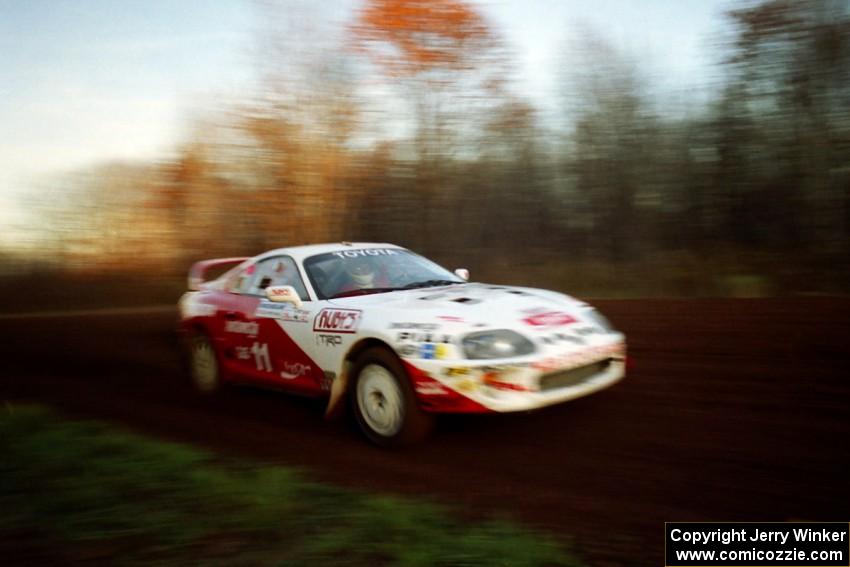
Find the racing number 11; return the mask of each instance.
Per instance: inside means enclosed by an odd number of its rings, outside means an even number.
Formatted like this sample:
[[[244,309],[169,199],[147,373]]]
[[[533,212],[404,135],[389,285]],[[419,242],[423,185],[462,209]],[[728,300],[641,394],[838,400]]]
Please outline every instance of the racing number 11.
[[[258,370],[261,371],[272,372],[272,367],[269,353],[268,344],[264,342],[261,346],[259,342],[254,342],[251,351],[254,356],[255,362]]]

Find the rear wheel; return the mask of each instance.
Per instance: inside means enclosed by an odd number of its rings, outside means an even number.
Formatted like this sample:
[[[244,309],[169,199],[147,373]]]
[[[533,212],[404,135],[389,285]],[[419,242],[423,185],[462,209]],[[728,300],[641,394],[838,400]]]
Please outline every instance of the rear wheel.
[[[193,385],[201,393],[209,394],[221,389],[221,375],[217,355],[210,339],[204,333],[196,332],[190,339],[190,373]]]
[[[353,409],[359,426],[366,436],[375,444],[386,447],[395,447],[410,444],[424,439],[433,428],[434,417],[420,409],[409,380],[400,361],[394,354],[383,348],[374,348],[366,351],[358,358],[352,370],[353,380],[351,394]]]

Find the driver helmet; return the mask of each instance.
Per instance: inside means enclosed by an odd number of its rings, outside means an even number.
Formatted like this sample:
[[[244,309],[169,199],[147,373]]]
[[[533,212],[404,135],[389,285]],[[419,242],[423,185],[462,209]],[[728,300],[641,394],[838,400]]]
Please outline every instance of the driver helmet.
[[[358,288],[369,288],[374,287],[374,283],[375,275],[374,270],[370,262],[366,259],[358,259],[349,263],[346,269],[348,273]]]

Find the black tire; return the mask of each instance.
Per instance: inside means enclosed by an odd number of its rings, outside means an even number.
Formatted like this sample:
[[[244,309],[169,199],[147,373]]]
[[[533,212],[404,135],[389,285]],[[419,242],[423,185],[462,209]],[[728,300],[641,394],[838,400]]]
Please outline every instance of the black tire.
[[[360,355],[353,365],[349,392],[353,413],[360,428],[368,439],[375,444],[382,447],[399,447],[415,443],[427,437],[433,429],[435,419],[433,415],[425,412],[419,406],[410,381],[399,359],[388,349],[376,347],[367,350]]]
[[[220,364],[215,348],[208,336],[202,332],[196,331],[190,335],[188,342],[189,373],[192,384],[197,391],[206,395],[214,394],[220,390],[222,385]]]

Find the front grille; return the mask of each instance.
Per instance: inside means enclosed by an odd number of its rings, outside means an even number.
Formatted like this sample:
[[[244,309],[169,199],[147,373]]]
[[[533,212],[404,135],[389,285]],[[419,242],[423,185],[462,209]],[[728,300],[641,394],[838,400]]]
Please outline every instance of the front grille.
[[[583,383],[595,375],[605,371],[610,365],[613,359],[607,359],[592,364],[567,370],[554,372],[541,377],[539,385],[541,391],[549,390],[577,385]]]

